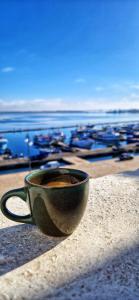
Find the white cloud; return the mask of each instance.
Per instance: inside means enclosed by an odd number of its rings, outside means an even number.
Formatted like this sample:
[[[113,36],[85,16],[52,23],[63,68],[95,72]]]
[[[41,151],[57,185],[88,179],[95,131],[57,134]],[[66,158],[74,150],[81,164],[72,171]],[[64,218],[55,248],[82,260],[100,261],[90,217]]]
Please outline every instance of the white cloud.
[[[86,82],[85,78],[77,78],[73,81],[76,83],[85,83]]]
[[[110,91],[119,92],[123,92],[121,93],[128,91],[135,90],[139,90],[139,84],[138,82],[124,81],[122,82],[114,82],[110,84],[110,83],[105,85],[101,85],[101,84],[96,86],[95,88],[94,86],[95,91],[97,92],[106,91],[104,92]],[[81,77],[74,79],[74,83],[86,83],[86,79],[82,77]]]
[[[123,82],[119,83],[115,82],[116,83],[112,82],[114,83],[104,85],[104,86],[99,85],[95,87],[95,89],[97,92],[101,91],[105,91],[105,92],[109,91],[113,92],[111,91],[118,93],[116,92],[120,93],[118,92],[124,93],[122,92],[126,93],[128,91],[135,90],[139,90],[139,83],[131,82]]]
[[[123,91],[129,90],[130,92],[131,89],[134,90],[132,89],[139,90],[139,83],[134,83],[136,82],[132,83],[134,82],[124,82],[122,83],[118,83],[120,84],[116,83],[112,84],[111,87],[113,89],[115,89],[120,91],[124,90]]]
[[[53,99],[40,99],[26,100],[26,99],[21,100],[17,99],[18,100],[9,100],[11,101],[0,99],[0,111],[39,111],[48,110],[52,110],[52,111],[57,109],[61,110],[63,105],[63,103],[61,99],[60,98],[57,98]]]
[[[16,69],[12,67],[5,67],[1,69],[1,72],[6,73],[12,72]]]
[[[26,100],[28,99],[17,100],[7,101],[9,100],[0,99],[0,111],[44,111],[51,110],[49,111],[62,110],[95,110],[101,110],[122,109],[139,109],[139,94],[132,93],[128,95],[127,96],[115,99],[106,98],[94,97],[87,99],[79,99],[81,100],[73,99],[68,99],[68,100],[60,98],[42,99],[38,99]]]

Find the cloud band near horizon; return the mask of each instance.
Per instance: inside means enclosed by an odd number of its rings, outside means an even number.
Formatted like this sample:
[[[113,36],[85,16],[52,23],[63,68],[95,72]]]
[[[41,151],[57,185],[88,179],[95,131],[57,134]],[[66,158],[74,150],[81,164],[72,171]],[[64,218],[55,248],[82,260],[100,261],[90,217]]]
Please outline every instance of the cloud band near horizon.
[[[35,99],[30,100],[26,99],[19,100],[15,99],[16,100],[10,100],[0,99],[0,110],[1,112],[6,111],[40,111],[47,110],[51,111],[60,110],[84,110],[91,110],[101,110],[122,109],[139,109],[139,94],[137,94],[133,93],[125,97],[115,100],[117,99],[111,100],[113,99],[99,98],[94,98],[77,100],[75,99],[66,100],[61,98]]]

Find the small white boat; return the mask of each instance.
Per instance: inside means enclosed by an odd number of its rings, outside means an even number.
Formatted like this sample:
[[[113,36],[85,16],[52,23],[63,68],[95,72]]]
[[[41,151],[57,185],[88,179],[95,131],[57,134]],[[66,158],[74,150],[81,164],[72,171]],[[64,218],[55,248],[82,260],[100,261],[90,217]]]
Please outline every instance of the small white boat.
[[[8,140],[5,138],[1,136],[0,137],[0,151],[5,150],[7,148]]]
[[[49,169],[53,169],[54,167],[54,169],[60,167],[60,163],[57,161],[50,161],[40,167],[41,170]]]

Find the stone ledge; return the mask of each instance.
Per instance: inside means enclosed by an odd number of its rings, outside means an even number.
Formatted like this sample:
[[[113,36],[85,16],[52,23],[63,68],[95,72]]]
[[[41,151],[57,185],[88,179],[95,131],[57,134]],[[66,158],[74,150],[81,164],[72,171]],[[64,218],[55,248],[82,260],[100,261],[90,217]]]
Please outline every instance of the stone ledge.
[[[0,300],[35,299],[99,299],[138,299],[139,291],[139,200],[138,173],[129,172],[122,175],[108,176],[90,180],[90,193],[88,205],[83,219],[75,232],[69,237],[65,239],[48,237],[44,235],[34,226],[15,223],[7,219],[0,213],[0,237],[1,243],[0,266],[1,277],[0,282],[1,289],[0,294]],[[14,198],[11,207],[18,212],[23,209],[22,204]]]

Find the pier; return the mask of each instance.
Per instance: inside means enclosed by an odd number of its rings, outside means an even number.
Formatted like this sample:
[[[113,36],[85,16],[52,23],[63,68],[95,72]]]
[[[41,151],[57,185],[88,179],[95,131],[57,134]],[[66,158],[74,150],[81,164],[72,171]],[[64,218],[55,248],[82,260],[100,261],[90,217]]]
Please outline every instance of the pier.
[[[111,147],[102,149],[91,150],[79,149],[77,152],[77,147],[75,152],[62,152],[54,154],[52,154],[40,160],[37,160],[31,161],[31,164],[32,168],[41,166],[49,161],[56,160],[61,161],[59,160],[64,161],[70,164],[75,162],[76,163],[78,158],[86,160],[84,159],[91,157],[91,158],[106,157],[112,155],[118,156],[121,153],[125,151],[130,151],[137,152],[139,151],[139,147],[136,146],[136,144],[130,144],[123,147],[116,151],[114,151]],[[21,158],[12,159],[4,160],[2,155],[0,158],[0,170],[18,169],[26,167],[28,167],[29,163],[29,159],[27,157]],[[72,160],[71,162],[71,158],[72,156]]]

